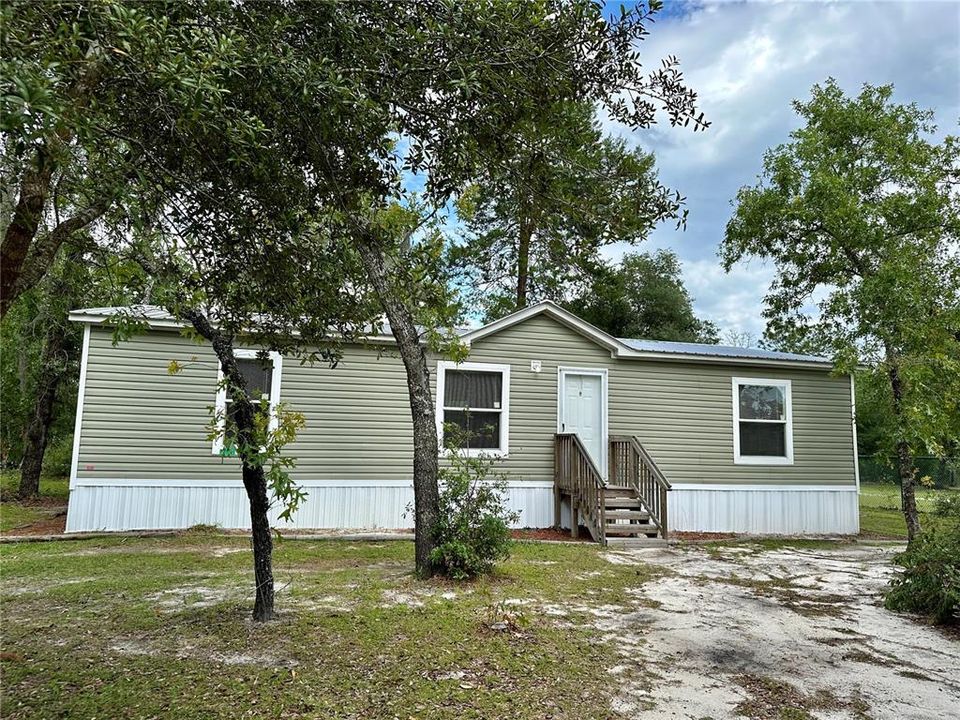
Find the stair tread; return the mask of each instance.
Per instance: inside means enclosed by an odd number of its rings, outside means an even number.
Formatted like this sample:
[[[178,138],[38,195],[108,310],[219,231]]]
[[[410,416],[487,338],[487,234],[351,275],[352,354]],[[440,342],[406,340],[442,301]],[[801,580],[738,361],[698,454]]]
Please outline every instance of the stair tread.
[[[608,508],[618,508],[622,509],[631,508],[637,508],[641,507],[641,501],[637,498],[607,498],[604,505]]]
[[[644,520],[650,517],[649,513],[643,510],[623,509],[612,509],[608,508],[606,514],[607,519],[639,519]]]
[[[629,546],[643,547],[664,546],[668,544],[667,540],[660,537],[651,538],[649,537],[612,537],[608,539],[608,545]]]
[[[658,534],[656,526],[648,524],[608,524],[604,526],[606,535],[649,535],[654,536]]]

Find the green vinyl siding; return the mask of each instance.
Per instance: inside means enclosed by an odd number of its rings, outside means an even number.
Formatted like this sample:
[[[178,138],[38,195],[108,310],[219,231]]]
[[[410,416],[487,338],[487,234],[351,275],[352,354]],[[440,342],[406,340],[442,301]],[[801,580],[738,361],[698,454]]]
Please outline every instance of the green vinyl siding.
[[[511,363],[510,457],[503,463],[506,470],[531,480],[552,480],[552,439],[557,427],[557,384],[559,367],[605,368],[609,373],[609,433],[637,436],[671,482],[733,484],[794,484],[825,485],[854,483],[853,442],[849,377],[832,377],[824,370],[708,362],[681,362],[639,359],[613,359],[608,351],[551,318],[542,314],[478,341],[471,350],[470,360],[493,362],[509,356]],[[783,466],[734,465],[733,454],[732,377],[788,379],[792,381],[794,464]],[[541,373],[530,371],[530,360],[541,361]]]
[[[849,379],[830,377],[825,371],[736,364],[613,359],[608,351],[547,316],[539,315],[473,343],[469,361],[511,365],[509,455],[501,464],[512,480],[552,481],[553,436],[556,431],[558,366],[608,369],[609,377],[609,432],[638,436],[672,482],[830,485],[854,483]],[[113,347],[109,331],[94,325],[91,332],[79,459],[79,477],[130,479],[235,479],[237,461],[213,456],[205,428],[216,393],[217,370],[213,352],[170,331],[154,330]],[[295,359],[285,358],[281,381],[280,402],[306,415],[307,424],[287,452],[298,459],[294,478],[344,481],[409,480],[412,466],[412,436],[405,373],[398,356],[381,348],[350,346],[337,367],[302,365]],[[733,376],[790,379],[793,385],[794,465],[772,467],[733,464],[732,383]],[[172,359],[186,366],[173,376],[166,369]],[[541,373],[530,371],[530,360],[541,361]],[[435,384],[436,359],[430,360],[430,371]]]
[[[146,479],[236,479],[239,461],[212,455],[207,428],[217,392],[217,364],[211,348],[191,342],[174,331],[154,330],[113,346],[110,331],[94,326],[91,331],[78,468],[79,478]],[[379,357],[376,348],[348,347],[336,368],[321,363],[301,365],[296,358],[284,358],[280,388],[280,402],[306,416],[306,425],[286,452],[298,460],[293,477],[327,480],[404,480],[410,478],[412,432],[403,364],[390,352]],[[171,376],[167,369],[172,359],[184,366],[182,371]]]

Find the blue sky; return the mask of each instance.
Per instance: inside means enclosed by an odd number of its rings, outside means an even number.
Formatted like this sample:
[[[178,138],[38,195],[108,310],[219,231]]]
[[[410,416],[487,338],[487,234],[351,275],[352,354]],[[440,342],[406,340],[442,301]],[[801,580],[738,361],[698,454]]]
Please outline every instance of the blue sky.
[[[612,125],[607,129],[656,154],[662,180],[686,195],[690,214],[686,232],[675,231],[670,224],[657,229],[641,249],[671,248],[683,259],[685,280],[699,314],[714,321],[724,330],[762,334],[761,301],[773,273],[757,261],[737,267],[728,275],[721,270],[716,253],[732,209],[730,202],[741,185],[755,183],[764,150],[784,141],[798,123],[789,103],[795,98],[806,98],[812,85],[832,75],[848,93],[856,93],[863,83],[894,83],[896,100],[934,108],[941,134],[956,133],[960,114],[960,3],[910,0],[898,2],[673,2],[669,0],[640,50],[644,64],[653,67],[667,54],[678,55],[688,84],[699,92],[701,107],[713,124],[704,134],[663,125],[633,133]],[[625,248],[615,246],[607,255],[615,260]]]

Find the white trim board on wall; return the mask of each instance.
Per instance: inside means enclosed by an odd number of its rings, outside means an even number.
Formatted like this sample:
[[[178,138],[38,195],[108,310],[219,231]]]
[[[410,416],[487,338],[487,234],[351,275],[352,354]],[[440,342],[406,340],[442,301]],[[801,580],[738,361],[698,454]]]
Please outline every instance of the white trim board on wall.
[[[852,429],[853,456],[856,487],[859,493],[860,487],[860,475],[858,446],[857,423],[856,402],[855,379],[853,373],[849,374],[850,382],[851,413]]]
[[[76,488],[79,468],[79,455],[81,439],[82,419],[85,396],[85,390],[88,366],[91,325],[87,324],[84,327],[79,379],[72,454],[69,484],[70,489]]]

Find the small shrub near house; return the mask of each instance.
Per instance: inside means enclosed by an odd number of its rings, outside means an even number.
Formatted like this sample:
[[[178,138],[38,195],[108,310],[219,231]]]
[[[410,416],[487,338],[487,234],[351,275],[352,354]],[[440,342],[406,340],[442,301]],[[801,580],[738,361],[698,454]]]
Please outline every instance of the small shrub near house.
[[[440,470],[440,515],[434,530],[435,548],[430,557],[437,573],[460,581],[491,572],[496,563],[507,558],[510,550],[510,525],[519,519],[519,514],[509,510],[505,504],[506,482],[505,474],[495,472],[496,459],[488,457],[469,457],[463,450],[451,449],[450,466]]]
[[[938,498],[934,514],[939,521],[936,525],[926,528],[895,561],[904,568],[891,582],[891,588],[886,597],[886,605],[890,610],[913,612],[925,615],[933,622],[939,624],[956,624],[960,619],[960,494],[952,493]]]

